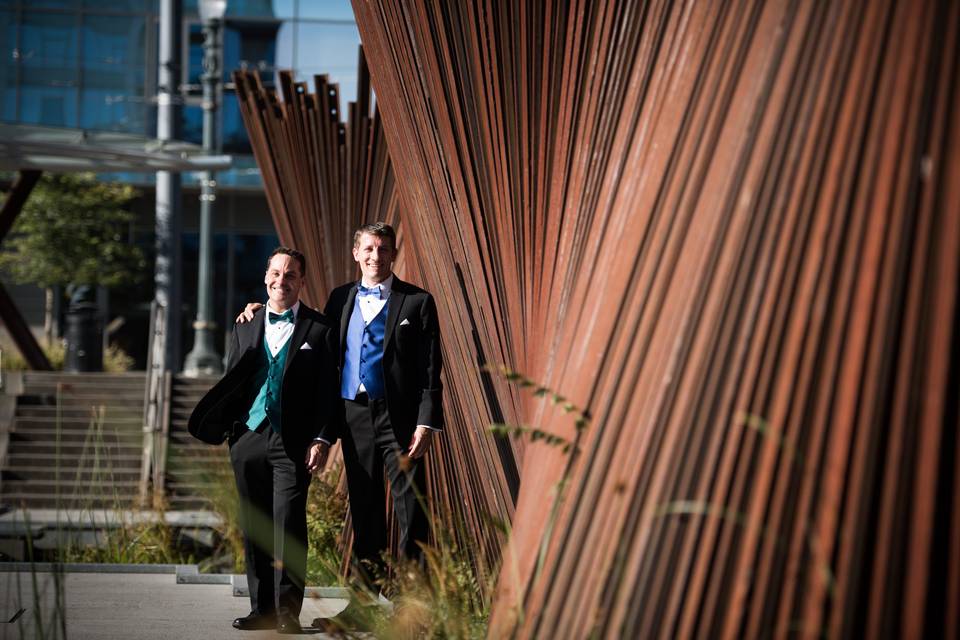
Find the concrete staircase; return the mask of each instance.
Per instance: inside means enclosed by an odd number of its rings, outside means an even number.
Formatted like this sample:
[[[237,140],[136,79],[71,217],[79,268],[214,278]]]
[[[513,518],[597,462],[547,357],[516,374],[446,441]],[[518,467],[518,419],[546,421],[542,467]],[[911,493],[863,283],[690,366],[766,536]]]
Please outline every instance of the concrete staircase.
[[[172,379],[168,451],[165,488],[168,507],[173,510],[204,509],[210,508],[212,501],[227,500],[233,486],[232,471],[229,464],[229,456],[226,444],[216,447],[205,444],[193,438],[187,430],[187,423],[191,412],[205,392],[218,381],[219,377],[188,378],[178,375]]]
[[[16,397],[5,396],[4,402],[16,402],[8,426],[0,426],[0,505],[15,508],[108,509],[138,507],[143,449],[145,374],[141,372],[118,374],[92,373],[77,374],[26,372],[17,375],[16,390],[6,389]],[[233,482],[226,445],[215,448],[195,440],[187,431],[188,417],[200,398],[219,379],[215,377],[194,378],[172,377],[166,469],[164,483],[167,510],[209,509],[216,500],[229,500]]]
[[[143,373],[106,374],[102,373],[68,374],[60,373],[24,372],[13,416],[6,435],[6,451],[0,471],[0,504],[12,507],[43,508],[124,508],[134,506],[138,497],[143,441],[143,413],[145,377]]]

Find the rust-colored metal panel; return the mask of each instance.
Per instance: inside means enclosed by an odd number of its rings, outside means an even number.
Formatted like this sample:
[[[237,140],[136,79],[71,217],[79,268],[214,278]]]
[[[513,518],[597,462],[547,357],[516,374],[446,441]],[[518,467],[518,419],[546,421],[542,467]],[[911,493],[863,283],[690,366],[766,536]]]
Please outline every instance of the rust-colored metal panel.
[[[841,3],[741,0],[730,2],[457,2],[353,0],[404,210],[404,235],[416,253],[416,273],[437,296],[443,329],[449,407],[460,428],[444,440],[444,468],[473,478],[459,490],[478,492],[470,509],[504,514],[504,481],[504,459],[480,432],[493,419],[532,425],[571,440],[578,437],[573,417],[482,372],[479,363],[507,364],[585,407],[592,421],[572,456],[541,442],[508,447],[521,469],[511,541],[500,570],[490,636],[561,637],[956,636],[960,579],[958,439],[958,283],[960,244],[960,4],[933,0],[869,0]]]

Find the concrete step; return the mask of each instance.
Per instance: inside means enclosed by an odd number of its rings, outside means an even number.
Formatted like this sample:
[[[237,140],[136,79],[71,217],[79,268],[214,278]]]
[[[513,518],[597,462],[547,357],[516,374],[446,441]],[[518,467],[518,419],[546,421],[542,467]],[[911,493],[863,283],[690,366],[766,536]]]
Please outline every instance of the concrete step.
[[[139,422],[129,423],[110,423],[91,430],[90,425],[70,425],[57,428],[45,423],[33,424],[24,424],[17,420],[10,431],[10,440],[46,440],[50,442],[75,440],[100,439],[108,441],[119,438],[127,440],[143,440],[143,427]]]
[[[12,439],[8,453],[31,452],[41,453],[48,451],[52,452],[58,450],[65,454],[78,455],[85,452],[89,453],[133,447],[138,450],[142,447],[140,440],[117,436],[108,432],[90,433],[90,438],[67,440],[62,439],[58,442],[55,437],[45,440],[38,440],[23,438]]]
[[[135,432],[142,431],[144,421],[137,417],[114,417],[101,421],[88,418],[63,418],[55,420],[39,417],[16,416],[14,420],[13,431],[43,433],[54,436],[59,432],[89,432],[93,434],[115,432]]]
[[[191,413],[208,390],[218,381],[220,377],[190,378],[175,376],[171,384],[170,418],[170,434],[166,480],[167,502],[170,508],[187,509],[201,509],[210,507],[210,501],[203,494],[211,492],[212,487],[221,482],[232,482],[232,471],[228,465],[226,448],[213,448],[194,439],[187,431],[187,422]]]
[[[91,405],[71,404],[58,406],[54,404],[31,404],[24,402],[17,405],[16,412],[17,416],[32,418],[41,418],[54,420],[58,418],[90,418],[92,409],[98,409],[100,405]],[[107,420],[113,417],[128,418],[138,418],[143,414],[142,407],[120,407],[110,404],[105,404],[105,413]]]
[[[94,409],[98,410],[102,406],[106,412],[119,409],[143,412],[144,397],[140,394],[122,394],[96,393],[82,394],[76,393],[74,394],[64,394],[58,397],[53,394],[23,394],[18,399],[18,406],[27,407],[49,407],[73,410]]]
[[[73,467],[89,465],[98,460],[101,466],[111,465],[115,466],[133,460],[139,461],[142,455],[140,447],[126,446],[103,447],[95,449],[91,448],[73,447],[64,444],[58,449],[52,444],[39,444],[32,447],[33,443],[26,443],[9,451],[5,459],[5,465],[35,462],[42,466],[59,464],[61,468]]]
[[[134,506],[139,500],[139,492],[134,492],[107,496],[103,495],[90,495],[74,493],[60,493],[52,492],[44,493],[9,491],[5,488],[0,497],[0,504],[16,507],[43,508],[73,508],[86,510],[93,509],[103,509],[128,508]],[[204,508],[202,507],[189,507],[185,506],[182,508]]]
[[[132,386],[138,384],[144,384],[147,379],[145,372],[138,372],[115,374],[96,372],[72,373],[65,373],[61,371],[49,372],[43,372],[25,371],[23,378],[23,385],[50,386],[58,384],[80,386],[100,385],[109,386]]]
[[[129,387],[116,387],[96,385],[87,387],[68,386],[60,387],[48,387],[44,386],[32,387],[25,387],[20,395],[27,397],[43,398],[46,402],[52,402],[59,398],[64,401],[75,399],[91,399],[109,402],[111,399],[124,398],[138,399],[142,402],[144,398],[144,390],[143,386]]]
[[[108,470],[91,468],[93,467],[62,468],[58,470],[53,467],[42,467],[20,463],[16,465],[8,465],[2,469],[2,476],[5,485],[9,481],[45,481],[50,482],[57,481],[61,482],[79,479],[89,481],[93,478],[113,478],[125,480],[140,480],[140,466],[128,468],[113,467]]]
[[[25,495],[34,494],[56,494],[58,487],[61,493],[74,494],[81,491],[85,495],[96,496],[116,493],[123,494],[138,491],[139,487],[138,479],[130,479],[112,478],[109,487],[103,487],[103,478],[74,479],[66,480],[62,478],[58,481],[54,480],[42,480],[32,479],[28,481],[18,480],[5,481],[3,485],[3,494],[21,493]]]
[[[35,385],[33,386],[25,386],[21,395],[55,398],[93,397],[97,398],[124,397],[139,397],[143,399],[144,385],[127,385],[121,386],[105,385]]]

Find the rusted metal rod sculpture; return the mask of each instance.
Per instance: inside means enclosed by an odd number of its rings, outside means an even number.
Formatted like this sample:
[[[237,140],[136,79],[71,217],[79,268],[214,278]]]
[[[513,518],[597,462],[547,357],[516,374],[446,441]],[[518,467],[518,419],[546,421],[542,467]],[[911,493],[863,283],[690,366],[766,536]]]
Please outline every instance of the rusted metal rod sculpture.
[[[422,280],[439,299],[452,410],[464,426],[445,447],[445,463],[485,489],[477,508],[510,513],[517,466],[522,478],[494,607],[490,637],[747,637],[803,635],[932,637],[960,636],[960,439],[958,435],[960,214],[960,4],[930,0],[868,0],[838,3],[575,0],[568,2],[452,2],[353,0],[405,212],[404,231],[416,248]],[[505,363],[586,408],[591,423],[579,433],[571,416],[478,369],[483,362]],[[497,448],[464,436],[500,419],[535,426],[577,445],[568,452],[543,442]]]

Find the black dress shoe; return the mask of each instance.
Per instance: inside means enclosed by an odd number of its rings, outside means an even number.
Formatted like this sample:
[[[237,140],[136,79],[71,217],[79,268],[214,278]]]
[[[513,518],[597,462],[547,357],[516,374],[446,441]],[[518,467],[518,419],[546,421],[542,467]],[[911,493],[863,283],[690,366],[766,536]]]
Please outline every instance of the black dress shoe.
[[[277,617],[276,626],[276,631],[281,634],[298,634],[302,633],[302,629],[298,619],[291,615],[281,615]]]
[[[252,612],[244,617],[235,618],[232,624],[234,628],[241,630],[260,630],[273,629],[277,623],[277,617],[273,614],[260,614]]]

